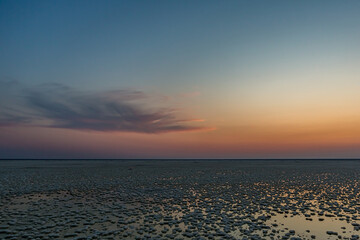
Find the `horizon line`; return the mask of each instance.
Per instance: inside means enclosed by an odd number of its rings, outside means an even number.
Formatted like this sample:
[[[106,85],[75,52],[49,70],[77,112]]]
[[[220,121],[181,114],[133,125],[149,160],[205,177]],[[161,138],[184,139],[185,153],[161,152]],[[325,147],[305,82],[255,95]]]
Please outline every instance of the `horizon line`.
[[[88,160],[95,161],[103,160],[110,161],[145,161],[143,160],[149,161],[153,160],[162,161],[189,161],[193,160],[198,161],[215,161],[219,160],[232,161],[258,161],[267,160],[271,161],[278,160],[304,161],[309,161],[313,160],[318,161],[323,161],[330,160],[328,161],[338,160],[359,161],[360,158],[0,158],[0,161],[14,161],[12,160],[19,161],[23,160],[28,161],[37,161],[35,160],[42,161],[55,161],[59,160],[72,161],[70,160],[77,161],[90,161]]]

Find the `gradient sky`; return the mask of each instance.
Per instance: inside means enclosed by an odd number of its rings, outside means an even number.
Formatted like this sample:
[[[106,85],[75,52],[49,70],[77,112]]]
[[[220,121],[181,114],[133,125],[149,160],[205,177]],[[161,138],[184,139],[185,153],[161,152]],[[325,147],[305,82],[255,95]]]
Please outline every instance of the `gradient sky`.
[[[8,1],[0,0],[0,158],[356,158],[360,157],[360,1],[207,1],[72,1]]]

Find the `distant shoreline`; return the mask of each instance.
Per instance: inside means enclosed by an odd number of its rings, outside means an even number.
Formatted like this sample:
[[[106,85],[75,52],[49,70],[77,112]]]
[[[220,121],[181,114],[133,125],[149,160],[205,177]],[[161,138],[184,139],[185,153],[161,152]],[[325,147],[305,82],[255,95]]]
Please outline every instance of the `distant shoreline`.
[[[269,159],[265,158],[261,159],[257,158],[258,159],[236,159],[218,158],[214,159],[210,158],[208,159],[204,158],[194,159],[158,159],[154,158],[148,159],[140,159],[136,158],[132,159],[122,159],[100,158],[88,158],[90,159],[84,158],[48,158],[50,159],[44,158],[8,158],[4,159],[0,159],[0,161],[61,161],[116,161],[360,161],[360,158],[312,158],[306,159],[308,158],[302,159],[289,158],[277,159],[273,158]]]

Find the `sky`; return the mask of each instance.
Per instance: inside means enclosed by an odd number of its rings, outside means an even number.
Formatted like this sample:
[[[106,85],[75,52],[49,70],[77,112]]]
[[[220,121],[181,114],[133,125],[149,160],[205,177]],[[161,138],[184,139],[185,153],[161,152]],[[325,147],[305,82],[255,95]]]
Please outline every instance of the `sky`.
[[[0,159],[13,158],[119,158],[123,159],[205,158],[360,158],[360,1],[264,1],[257,0],[227,1],[166,1],[160,0],[102,1],[0,0]]]

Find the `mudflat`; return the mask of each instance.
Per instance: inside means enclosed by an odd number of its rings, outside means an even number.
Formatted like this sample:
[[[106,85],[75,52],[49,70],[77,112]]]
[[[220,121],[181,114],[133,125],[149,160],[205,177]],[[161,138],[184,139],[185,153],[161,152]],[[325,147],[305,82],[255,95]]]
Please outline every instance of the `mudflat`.
[[[360,229],[360,161],[342,160],[173,160],[33,160],[1,160],[0,165],[0,239],[340,239],[359,239]]]

